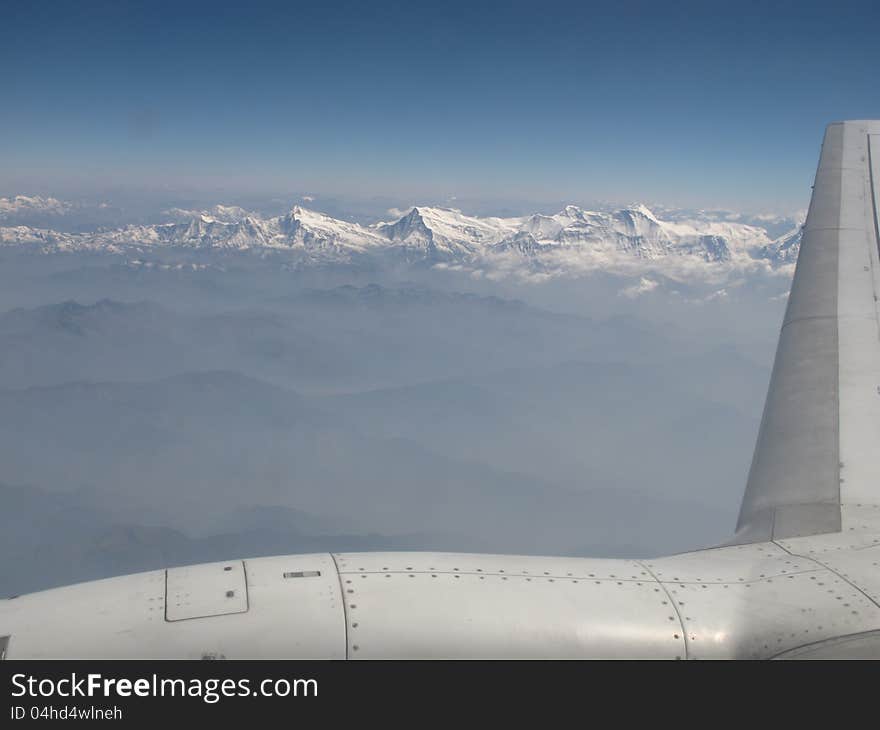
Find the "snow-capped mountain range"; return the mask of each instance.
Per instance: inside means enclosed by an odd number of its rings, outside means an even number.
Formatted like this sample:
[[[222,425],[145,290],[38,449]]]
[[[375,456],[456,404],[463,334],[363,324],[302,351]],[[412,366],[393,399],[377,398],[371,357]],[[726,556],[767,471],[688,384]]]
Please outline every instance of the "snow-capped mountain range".
[[[298,206],[281,216],[264,218],[236,206],[219,206],[204,211],[173,209],[165,212],[171,222],[153,225],[133,225],[84,233],[70,233],[28,226],[0,227],[0,245],[43,253],[103,252],[126,257],[132,263],[173,250],[197,255],[245,254],[279,258],[296,267],[344,265],[410,265],[459,270],[486,277],[539,277],[572,276],[598,270],[627,275],[656,272],[674,279],[723,277],[730,274],[763,271],[789,275],[800,245],[800,227],[773,239],[763,227],[733,221],[702,218],[663,220],[642,204],[600,213],[569,205],[554,215],[537,214],[510,218],[469,216],[455,209],[417,205],[396,220],[367,225],[342,220]]]
[[[53,215],[62,215],[70,210],[72,206],[70,203],[51,197],[17,195],[13,197],[0,197],[0,221],[14,216],[31,213],[37,213]]]

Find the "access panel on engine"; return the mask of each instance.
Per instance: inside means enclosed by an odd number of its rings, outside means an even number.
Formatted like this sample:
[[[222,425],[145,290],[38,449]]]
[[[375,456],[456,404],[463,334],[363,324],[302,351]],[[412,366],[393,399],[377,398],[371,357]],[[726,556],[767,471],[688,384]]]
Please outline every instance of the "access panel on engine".
[[[245,568],[242,561],[232,561],[174,568],[166,571],[166,621],[174,621],[247,612],[248,608],[248,599]]]

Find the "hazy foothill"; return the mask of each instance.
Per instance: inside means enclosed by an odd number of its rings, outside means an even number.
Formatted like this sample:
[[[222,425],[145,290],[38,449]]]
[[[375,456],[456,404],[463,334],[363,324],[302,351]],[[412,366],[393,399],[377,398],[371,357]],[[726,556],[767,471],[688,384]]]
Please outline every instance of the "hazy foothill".
[[[166,565],[286,552],[396,548],[614,556],[650,555],[709,545],[730,534],[746,476],[799,237],[799,220],[702,211],[659,211],[640,206],[594,211],[571,206],[552,212],[495,217],[421,205],[387,218],[320,213],[300,205],[275,213],[230,205],[198,210],[178,208],[125,223],[111,207],[23,196],[0,199],[0,485],[4,508],[0,583],[7,594]]]

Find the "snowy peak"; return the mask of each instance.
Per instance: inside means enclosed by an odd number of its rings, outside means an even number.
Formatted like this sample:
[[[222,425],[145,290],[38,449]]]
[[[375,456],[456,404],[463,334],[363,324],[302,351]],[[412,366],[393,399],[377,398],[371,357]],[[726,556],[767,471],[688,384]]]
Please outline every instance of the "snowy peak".
[[[415,206],[396,220],[368,226],[340,219],[297,205],[279,217],[262,218],[237,206],[218,205],[202,211],[168,210],[171,222],[81,233],[62,233],[46,228],[0,227],[0,245],[48,253],[100,251],[118,255],[157,256],[165,249],[179,249],[194,252],[231,252],[289,256],[290,266],[375,265],[395,264],[453,267],[480,275],[521,276],[572,276],[595,270],[643,274],[656,271],[668,277],[717,276],[761,270],[789,274],[799,248],[799,229],[774,239],[760,226],[698,215],[692,218],[660,216],[644,205],[638,204],[612,211],[589,211],[570,204],[554,215],[538,214],[508,218],[471,216],[452,208]]]
[[[395,222],[379,224],[376,229],[391,241],[408,241],[418,237],[430,241],[433,237],[433,233],[426,223],[418,207],[413,207],[410,211]]]
[[[529,217],[522,226],[520,233],[526,233],[537,239],[548,239],[553,240],[557,239],[564,227],[564,223],[558,219],[564,214],[562,212],[557,216],[550,216],[538,214]]]
[[[450,260],[474,255],[483,248],[500,242],[507,236],[516,232],[520,219],[482,218],[467,215],[456,209],[418,206],[413,208],[396,222],[380,224],[375,229],[390,240],[416,251],[422,250],[428,258],[439,260]]]
[[[62,215],[71,209],[72,204],[50,197],[16,195],[12,198],[0,197],[0,220],[21,214],[34,213],[57,215]]]
[[[177,208],[173,208],[165,212],[174,222],[185,222],[198,219],[208,222],[237,223],[253,215],[250,212],[238,206],[228,206],[219,204],[207,210],[190,210]]]
[[[759,252],[762,257],[775,262],[780,265],[789,264],[795,264],[799,251],[803,230],[802,226],[798,226],[773,241]]]
[[[625,210],[632,212],[630,213],[634,216],[638,216],[649,220],[659,225],[660,221],[648,207],[642,204],[634,204]]]

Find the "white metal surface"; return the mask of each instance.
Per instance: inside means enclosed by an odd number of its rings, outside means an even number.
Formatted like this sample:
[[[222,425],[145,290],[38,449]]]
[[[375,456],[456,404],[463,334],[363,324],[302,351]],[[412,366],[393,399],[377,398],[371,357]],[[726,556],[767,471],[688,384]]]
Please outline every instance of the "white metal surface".
[[[232,561],[225,563],[215,563],[189,566],[167,569],[166,574],[165,616],[167,621],[174,621],[246,612],[248,608],[247,586],[243,561]]]
[[[840,447],[840,479],[841,503],[878,502],[877,488],[880,483],[880,460],[876,457],[880,438],[880,326],[878,318],[878,295],[880,291],[880,262],[878,258],[877,223],[877,204],[880,197],[880,136],[863,134],[852,139],[850,151],[852,170],[848,172],[853,220],[847,221],[853,227],[842,234],[839,257],[838,292]],[[861,129],[872,129],[871,125],[863,125]]]
[[[350,658],[426,657],[461,658],[601,657],[682,659],[686,657],[681,623],[666,594],[645,568],[634,561],[456,554],[351,554],[336,556],[345,593]]]
[[[344,658],[346,654],[344,616],[338,578],[332,558],[326,554],[264,558],[245,561],[250,608],[245,612],[174,621],[165,620],[165,571],[157,571],[80,584],[22,596],[2,602],[0,609],[0,633],[10,634],[7,657],[57,658],[70,657],[92,658],[161,657],[191,659],[295,657],[308,658]],[[284,578],[285,573],[305,573],[304,577]]]
[[[121,657],[128,656],[205,658],[290,657],[370,658],[415,657],[454,658],[771,658],[817,642],[880,631],[879,548],[831,551],[816,558],[792,555],[774,542],[701,551],[647,562],[464,554],[406,553],[288,556],[245,561],[250,604],[246,612],[172,621],[164,619],[164,572],[160,571],[90,583],[20,597],[5,603],[0,625],[10,636],[9,657]],[[857,651],[858,639],[850,639],[846,651]]]
[[[688,658],[768,658],[802,645],[842,635],[873,630],[880,627],[880,606],[846,580],[815,559],[793,555],[773,542],[714,549],[647,562],[664,585],[681,616],[686,638]]]

